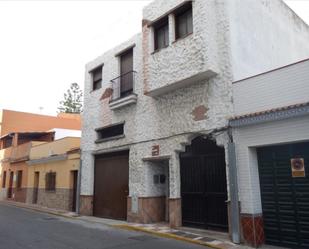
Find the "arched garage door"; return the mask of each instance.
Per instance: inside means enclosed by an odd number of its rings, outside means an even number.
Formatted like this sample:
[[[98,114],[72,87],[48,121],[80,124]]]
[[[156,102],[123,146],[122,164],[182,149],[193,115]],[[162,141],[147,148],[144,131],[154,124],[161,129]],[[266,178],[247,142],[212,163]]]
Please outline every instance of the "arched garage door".
[[[267,147],[258,149],[258,155],[261,195],[266,243],[291,248],[309,248],[309,157],[309,143],[300,143],[281,146]],[[302,164],[304,167],[302,171]]]

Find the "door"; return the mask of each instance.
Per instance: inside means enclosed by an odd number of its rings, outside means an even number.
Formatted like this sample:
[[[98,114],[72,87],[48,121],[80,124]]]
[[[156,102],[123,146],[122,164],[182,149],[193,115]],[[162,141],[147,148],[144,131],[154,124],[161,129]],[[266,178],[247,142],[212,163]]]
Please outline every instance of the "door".
[[[200,228],[226,231],[228,227],[227,208],[226,202],[227,198],[226,172],[224,148],[219,147],[212,141],[202,138],[198,138],[193,141],[191,146],[188,146],[185,153],[180,154],[181,186],[182,208],[182,220],[184,226],[198,227]]]
[[[129,166],[129,157],[128,152],[123,152],[102,156],[97,156],[95,159],[95,183],[94,196],[94,216],[115,219],[126,220],[127,216],[127,204],[128,188]]]
[[[78,176],[78,172],[76,169],[75,171],[71,171],[72,179],[72,211],[75,212],[76,212],[76,207],[77,191],[77,186]]]
[[[12,198],[13,191],[13,187],[14,173],[12,170],[10,173],[9,184],[9,186],[7,196],[7,198]]]
[[[258,156],[259,171],[261,195],[266,243],[291,248],[309,248],[309,180],[308,176],[309,172],[309,143],[300,143],[281,146],[267,147],[261,148],[257,150]],[[292,173],[291,159],[303,159],[305,168],[305,174],[300,177],[294,177]]]
[[[39,172],[35,172],[34,175],[34,181],[33,196],[33,204],[37,204],[38,198],[39,181]]]
[[[120,69],[121,73],[120,86],[120,96],[123,97],[124,97],[131,94],[133,91],[133,76],[134,78],[133,71],[133,49],[131,49],[129,50],[120,56]]]

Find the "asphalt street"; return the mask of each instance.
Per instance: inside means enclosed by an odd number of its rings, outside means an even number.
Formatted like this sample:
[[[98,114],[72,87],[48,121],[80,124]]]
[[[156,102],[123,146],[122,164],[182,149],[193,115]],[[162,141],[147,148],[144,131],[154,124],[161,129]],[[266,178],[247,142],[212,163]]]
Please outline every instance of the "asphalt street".
[[[142,233],[122,230],[101,224],[50,215],[25,209],[0,204],[0,249],[134,249],[201,249],[206,247],[187,243],[170,239],[161,238]]]

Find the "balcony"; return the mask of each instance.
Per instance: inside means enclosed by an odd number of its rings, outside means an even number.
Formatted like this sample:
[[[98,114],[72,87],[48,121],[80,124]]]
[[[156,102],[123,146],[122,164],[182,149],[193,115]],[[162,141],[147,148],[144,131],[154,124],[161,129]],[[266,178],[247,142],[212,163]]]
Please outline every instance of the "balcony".
[[[129,105],[135,104],[137,101],[137,96],[134,92],[134,87],[136,79],[136,74],[138,74],[134,71],[130,71],[130,72],[124,74],[112,80],[111,80],[113,92],[112,99],[110,103],[109,104],[110,109],[113,110]]]
[[[36,145],[38,145],[43,143],[45,142],[27,142],[29,143],[22,144],[12,148],[11,156],[10,157],[10,161],[11,163],[15,163],[29,160],[30,152],[32,147]]]
[[[10,148],[7,148],[0,150],[0,163],[2,163],[9,162],[11,155],[12,151],[12,147],[8,147]]]

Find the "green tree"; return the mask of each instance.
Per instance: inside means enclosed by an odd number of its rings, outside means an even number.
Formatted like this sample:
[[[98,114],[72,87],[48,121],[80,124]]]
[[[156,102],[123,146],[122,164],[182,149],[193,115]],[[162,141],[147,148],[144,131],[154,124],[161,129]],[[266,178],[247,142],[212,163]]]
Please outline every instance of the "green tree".
[[[80,88],[80,86],[76,83],[72,83],[70,87],[64,95],[64,99],[58,103],[61,105],[57,108],[60,112],[69,113],[81,113],[82,109],[82,102],[83,92]]]

